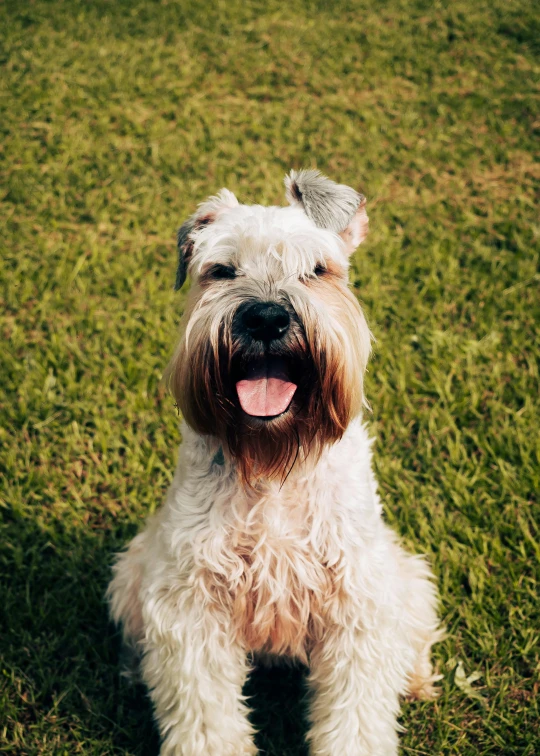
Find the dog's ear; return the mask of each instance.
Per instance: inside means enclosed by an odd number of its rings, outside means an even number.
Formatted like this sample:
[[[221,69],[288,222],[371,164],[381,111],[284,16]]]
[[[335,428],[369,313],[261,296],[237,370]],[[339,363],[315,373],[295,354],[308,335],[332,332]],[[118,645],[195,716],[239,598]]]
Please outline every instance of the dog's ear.
[[[219,193],[200,204],[196,212],[186,221],[182,224],[177,233],[178,263],[174,289],[179,290],[185,282],[193,251],[195,238],[198,231],[209,224],[215,221],[218,216],[238,205],[238,201],[234,194],[226,189],[222,189]]]
[[[366,210],[366,200],[363,195],[359,195],[361,199],[360,203],[354,215],[343,231],[338,234],[344,240],[347,255],[351,255],[364,240],[367,237],[369,220]]]
[[[366,237],[368,229],[368,218],[365,207],[366,203],[365,197],[348,186],[338,184],[326,177],[316,170],[304,170],[298,171],[292,170],[285,179],[286,195],[290,205],[300,205],[308,217],[320,228],[331,230],[340,235],[345,244],[347,254],[351,254]]]

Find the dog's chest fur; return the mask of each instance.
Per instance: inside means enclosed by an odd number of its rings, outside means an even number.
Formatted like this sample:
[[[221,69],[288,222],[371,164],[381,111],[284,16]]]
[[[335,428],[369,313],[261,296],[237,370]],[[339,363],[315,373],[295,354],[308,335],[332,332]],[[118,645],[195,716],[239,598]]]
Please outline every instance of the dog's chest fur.
[[[340,608],[344,575],[343,555],[329,525],[319,514],[319,503],[313,500],[313,490],[305,479],[282,490],[276,488],[266,494],[248,501],[240,498],[229,503],[228,511],[224,514],[226,525],[221,545],[220,572],[206,568],[204,573],[207,595],[211,595],[217,606],[226,604],[231,609],[236,634],[247,650],[290,655],[306,661],[312,643],[320,637],[324,628]]]

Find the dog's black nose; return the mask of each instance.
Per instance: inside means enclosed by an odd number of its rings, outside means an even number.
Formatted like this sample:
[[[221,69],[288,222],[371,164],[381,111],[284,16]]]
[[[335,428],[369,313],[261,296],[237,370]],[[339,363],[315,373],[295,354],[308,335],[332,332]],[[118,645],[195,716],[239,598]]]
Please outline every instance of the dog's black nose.
[[[242,324],[245,329],[254,340],[268,342],[273,340],[282,338],[288,330],[290,322],[289,314],[285,308],[278,304],[270,302],[256,302],[245,310],[241,318]]]

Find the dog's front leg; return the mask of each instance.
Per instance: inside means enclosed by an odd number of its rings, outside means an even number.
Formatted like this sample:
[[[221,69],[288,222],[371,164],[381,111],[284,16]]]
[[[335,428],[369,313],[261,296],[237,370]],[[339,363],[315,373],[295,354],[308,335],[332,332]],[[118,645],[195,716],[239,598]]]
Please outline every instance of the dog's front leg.
[[[249,669],[245,653],[232,636],[224,613],[213,610],[197,595],[186,592],[179,596],[159,597],[144,609],[146,632],[145,650],[142,662],[143,677],[150,690],[162,738],[161,756],[251,756],[257,752],[252,739],[252,728],[248,721],[242,691]]]
[[[396,756],[398,744],[396,729],[399,709],[398,695],[404,684],[405,674],[391,646],[391,638],[384,638],[372,631],[355,631],[337,627],[330,631],[324,641],[315,648],[311,656],[309,682],[313,697],[310,708],[311,729],[308,734],[310,745],[310,756]]]

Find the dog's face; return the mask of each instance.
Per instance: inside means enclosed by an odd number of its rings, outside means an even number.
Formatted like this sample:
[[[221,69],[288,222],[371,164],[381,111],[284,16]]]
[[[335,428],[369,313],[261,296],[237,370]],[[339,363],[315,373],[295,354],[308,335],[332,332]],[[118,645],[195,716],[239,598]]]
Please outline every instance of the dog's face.
[[[289,198],[293,206],[284,208],[239,205],[234,195],[225,190],[199,207],[199,212],[179,230],[179,272],[176,286],[182,285],[188,265],[193,283],[185,315],[182,339],[169,368],[169,380],[175,398],[188,424],[201,433],[218,437],[236,461],[245,480],[275,476],[285,478],[299,454],[317,456],[324,445],[340,439],[351,419],[360,412],[363,400],[363,376],[370,349],[370,335],[362,311],[347,282],[347,257],[368,231],[364,199],[347,187],[336,187],[351,193],[345,216],[334,223],[334,228],[322,228],[313,221],[311,184],[304,177],[325,181],[324,188],[337,186],[309,171],[289,178]]]

